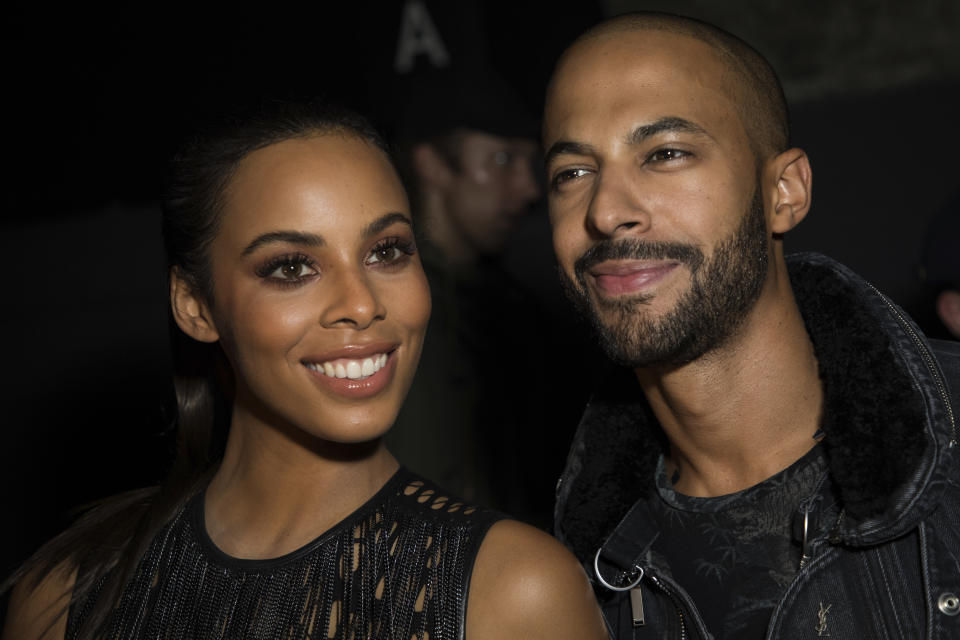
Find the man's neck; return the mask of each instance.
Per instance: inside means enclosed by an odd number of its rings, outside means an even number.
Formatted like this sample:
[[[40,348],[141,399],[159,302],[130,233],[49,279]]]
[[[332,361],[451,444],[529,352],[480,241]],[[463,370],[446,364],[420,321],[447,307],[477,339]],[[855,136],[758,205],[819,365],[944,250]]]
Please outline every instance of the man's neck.
[[[688,365],[669,371],[637,370],[637,377],[669,441],[671,448],[666,460],[668,475],[676,478],[675,489],[687,495],[708,497],[732,493],[755,485],[791,465],[815,444],[814,435],[818,428],[823,401],[815,354],[785,275],[780,284],[769,287],[738,331],[728,342]]]

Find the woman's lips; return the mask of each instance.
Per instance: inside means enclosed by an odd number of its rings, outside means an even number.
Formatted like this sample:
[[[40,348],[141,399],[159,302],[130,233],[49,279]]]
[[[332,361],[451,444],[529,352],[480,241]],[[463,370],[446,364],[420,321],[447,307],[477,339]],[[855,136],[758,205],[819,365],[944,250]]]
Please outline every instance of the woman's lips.
[[[317,384],[337,394],[357,399],[375,395],[384,389],[392,380],[396,367],[396,345],[384,346],[371,345],[366,347],[358,348],[351,347],[319,357],[312,357],[300,361]]]
[[[386,365],[388,358],[388,353],[379,353],[362,359],[342,358],[325,361],[321,363],[306,362],[305,365],[312,370],[330,377],[339,378],[347,378],[358,380],[372,376]]]
[[[601,263],[589,271],[602,297],[614,297],[626,294],[638,293],[656,284],[674,270],[680,264],[675,262],[623,261]]]

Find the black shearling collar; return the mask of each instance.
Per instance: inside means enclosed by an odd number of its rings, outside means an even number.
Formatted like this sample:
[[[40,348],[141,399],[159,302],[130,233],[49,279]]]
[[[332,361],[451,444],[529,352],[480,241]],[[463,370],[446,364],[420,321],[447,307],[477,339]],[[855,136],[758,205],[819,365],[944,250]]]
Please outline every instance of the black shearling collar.
[[[945,483],[946,458],[957,452],[947,444],[956,437],[943,387],[942,376],[920,331],[897,306],[844,266],[818,254],[797,254],[787,258],[791,282],[818,360],[826,405],[821,426],[826,435],[823,445],[845,517],[835,533],[846,545],[871,544],[907,531],[935,505]],[[653,473],[666,440],[631,371],[614,369],[592,397],[576,434],[558,492],[556,510],[556,533],[583,559],[590,558],[633,503],[654,490]]]

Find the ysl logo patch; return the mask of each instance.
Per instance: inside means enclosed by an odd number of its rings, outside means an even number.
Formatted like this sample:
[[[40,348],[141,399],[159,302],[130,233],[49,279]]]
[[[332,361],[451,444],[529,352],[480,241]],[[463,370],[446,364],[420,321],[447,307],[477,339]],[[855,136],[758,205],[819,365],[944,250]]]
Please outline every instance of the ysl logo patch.
[[[820,637],[829,637],[830,635],[827,631],[827,615],[832,605],[828,604],[825,608],[822,602],[819,603],[818,623],[815,629]]]

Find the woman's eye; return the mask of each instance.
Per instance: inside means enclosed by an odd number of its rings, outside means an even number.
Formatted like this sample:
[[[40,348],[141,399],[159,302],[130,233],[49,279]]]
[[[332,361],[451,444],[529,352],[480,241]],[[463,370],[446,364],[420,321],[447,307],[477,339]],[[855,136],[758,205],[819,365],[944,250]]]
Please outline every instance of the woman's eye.
[[[366,261],[367,264],[377,264],[390,265],[400,262],[415,252],[414,243],[395,238],[380,243],[372,249]]]
[[[306,264],[301,262],[288,262],[277,267],[268,277],[280,279],[293,280],[317,273],[314,269]]]
[[[369,262],[373,263],[378,262],[390,262],[399,258],[401,254],[400,250],[396,247],[386,247],[375,249],[372,253]]]
[[[319,273],[313,262],[309,257],[302,255],[290,255],[277,258],[268,262],[256,270],[257,276],[275,284],[296,284]]]

